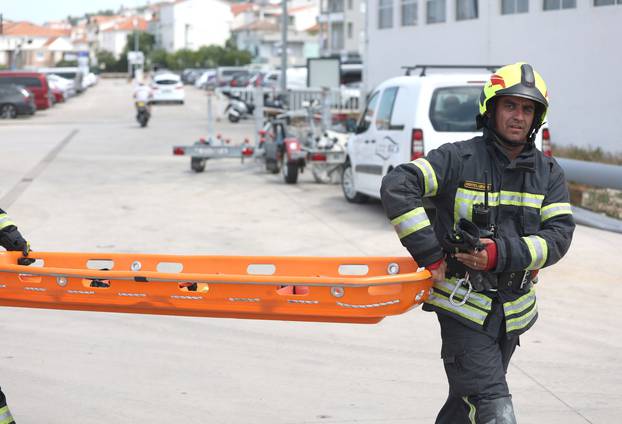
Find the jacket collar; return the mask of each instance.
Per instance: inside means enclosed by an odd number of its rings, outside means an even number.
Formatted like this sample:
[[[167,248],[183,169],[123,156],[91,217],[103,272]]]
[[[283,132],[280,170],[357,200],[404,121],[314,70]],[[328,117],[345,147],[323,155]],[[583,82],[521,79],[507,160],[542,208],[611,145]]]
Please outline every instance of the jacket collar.
[[[493,158],[496,158],[505,169],[535,173],[535,156],[536,150],[534,144],[529,142],[527,143],[522,151],[515,159],[511,160],[505,151],[501,146],[498,137],[494,132],[484,128],[484,132],[483,136],[486,143],[487,149]]]

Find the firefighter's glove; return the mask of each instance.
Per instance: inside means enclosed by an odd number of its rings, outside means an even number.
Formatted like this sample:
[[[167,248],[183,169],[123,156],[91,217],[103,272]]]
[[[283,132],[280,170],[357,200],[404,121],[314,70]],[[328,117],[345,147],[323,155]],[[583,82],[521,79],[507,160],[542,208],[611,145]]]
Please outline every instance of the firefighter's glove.
[[[463,252],[470,252],[482,250],[483,246],[480,240],[480,230],[475,224],[463,218],[461,218],[455,229],[444,237],[441,241],[443,248],[448,252],[452,254]]]
[[[30,246],[15,226],[10,226],[0,231],[0,245],[8,251],[21,251],[24,256],[17,261],[21,265],[29,265],[36,260],[27,257],[30,252]]]

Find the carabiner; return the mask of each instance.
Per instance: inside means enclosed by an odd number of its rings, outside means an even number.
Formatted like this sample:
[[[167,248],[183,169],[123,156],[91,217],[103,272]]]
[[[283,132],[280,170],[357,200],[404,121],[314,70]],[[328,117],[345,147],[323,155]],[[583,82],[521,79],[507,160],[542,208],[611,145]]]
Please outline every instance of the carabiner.
[[[460,306],[464,305],[467,301],[472,291],[472,285],[469,277],[469,273],[467,272],[464,279],[457,279],[455,287],[449,297],[450,303],[455,306]],[[454,299],[454,297],[457,293],[460,287],[466,284],[467,286],[467,291],[461,301],[457,302]]]

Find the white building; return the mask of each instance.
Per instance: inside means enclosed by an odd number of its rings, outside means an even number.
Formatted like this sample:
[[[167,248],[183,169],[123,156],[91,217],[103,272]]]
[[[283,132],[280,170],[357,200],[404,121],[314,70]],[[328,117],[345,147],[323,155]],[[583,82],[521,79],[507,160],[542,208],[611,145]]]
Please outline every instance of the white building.
[[[363,48],[364,29],[364,16],[365,0],[322,0],[321,13],[318,20],[322,24],[322,55],[329,56],[337,54],[345,57],[350,56],[359,56]]]
[[[152,29],[155,34],[157,45],[169,52],[184,49],[196,50],[202,46],[211,45],[224,45],[230,35],[230,26],[232,19],[230,4],[223,0],[178,0],[174,2],[161,5]]]
[[[119,20],[109,25],[102,26],[106,29],[100,29],[99,35],[101,36],[101,40],[99,46],[101,50],[105,50],[111,52],[118,59],[126,46],[129,35],[135,31],[140,32],[145,32],[147,29],[147,21],[141,17],[124,17]],[[131,50],[133,50],[133,46],[130,46]]]
[[[280,2],[265,3],[265,4],[247,2],[230,5],[234,17],[232,27],[232,31],[239,49],[249,51],[253,56],[253,62],[275,67],[281,66],[282,37],[281,32],[282,10]],[[319,10],[317,1],[313,0],[288,1],[288,37],[287,41],[288,61],[288,66],[306,65],[307,58],[319,56],[319,37],[315,32]]]
[[[620,132],[622,81],[622,57],[618,44],[622,36],[622,0],[613,0],[370,0],[369,33],[366,66],[369,88],[388,78],[403,74],[401,66],[419,64],[505,64],[523,60],[531,63],[543,76],[548,85],[551,104],[549,116],[553,143],[600,146],[607,150],[622,151],[622,136]]]

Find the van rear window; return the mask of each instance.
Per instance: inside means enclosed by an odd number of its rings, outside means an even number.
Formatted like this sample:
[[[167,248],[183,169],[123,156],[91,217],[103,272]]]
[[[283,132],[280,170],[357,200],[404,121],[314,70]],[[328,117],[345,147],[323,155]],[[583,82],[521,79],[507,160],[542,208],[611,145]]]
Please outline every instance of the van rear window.
[[[433,94],[430,109],[430,119],[433,127],[436,131],[443,132],[472,132],[477,131],[476,126],[476,117],[479,112],[478,102],[482,90],[482,86],[457,86],[455,87],[446,87],[436,89]]]

